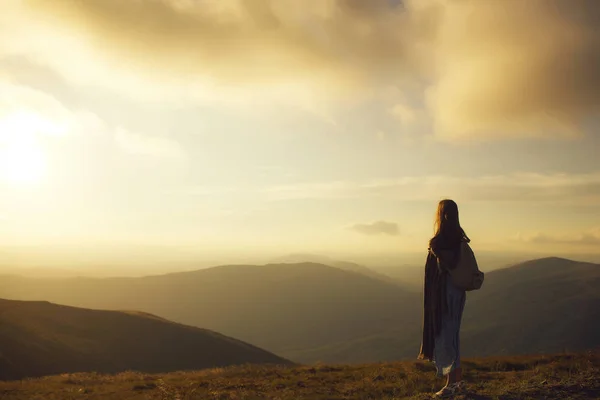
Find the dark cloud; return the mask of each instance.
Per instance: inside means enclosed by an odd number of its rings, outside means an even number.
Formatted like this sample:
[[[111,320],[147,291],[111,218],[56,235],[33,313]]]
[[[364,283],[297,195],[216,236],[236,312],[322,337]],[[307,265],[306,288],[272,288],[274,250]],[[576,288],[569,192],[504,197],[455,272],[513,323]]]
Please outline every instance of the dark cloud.
[[[600,35],[598,28],[600,21],[600,2],[593,0],[532,0],[526,1],[508,0],[492,2],[471,1],[447,2],[446,13],[440,25],[437,50],[436,81],[429,91],[429,101],[437,132],[451,138],[466,136],[498,136],[549,135],[572,136],[584,132],[584,125],[600,113]]]

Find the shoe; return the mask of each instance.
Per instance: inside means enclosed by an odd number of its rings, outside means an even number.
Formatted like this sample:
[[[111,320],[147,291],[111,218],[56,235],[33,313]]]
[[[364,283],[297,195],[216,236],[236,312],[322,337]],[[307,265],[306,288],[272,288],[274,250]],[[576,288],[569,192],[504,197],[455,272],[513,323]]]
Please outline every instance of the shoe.
[[[462,392],[463,390],[463,383],[461,380],[460,382],[456,382],[447,386],[443,388],[434,395],[435,398],[446,398],[451,397]]]

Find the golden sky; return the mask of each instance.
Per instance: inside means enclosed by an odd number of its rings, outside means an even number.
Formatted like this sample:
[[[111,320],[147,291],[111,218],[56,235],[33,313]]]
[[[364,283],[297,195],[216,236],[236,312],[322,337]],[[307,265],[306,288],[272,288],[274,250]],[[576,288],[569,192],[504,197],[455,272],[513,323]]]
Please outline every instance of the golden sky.
[[[600,2],[595,0],[97,0],[2,0],[0,56],[0,240],[7,245],[182,244],[225,251],[307,251],[334,252],[417,251],[426,247],[436,202],[448,196],[458,201],[465,229],[479,248],[498,251],[532,249],[540,251],[598,252],[600,241],[600,43]]]

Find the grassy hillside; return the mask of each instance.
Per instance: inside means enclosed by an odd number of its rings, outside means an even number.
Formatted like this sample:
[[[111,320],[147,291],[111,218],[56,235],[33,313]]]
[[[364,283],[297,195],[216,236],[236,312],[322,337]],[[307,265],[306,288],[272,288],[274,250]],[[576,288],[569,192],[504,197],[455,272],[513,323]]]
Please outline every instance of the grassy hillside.
[[[224,266],[189,272],[141,278],[92,279],[88,278],[51,280],[4,277],[0,281],[0,297],[31,300],[47,300],[59,303],[91,308],[143,310],[178,322],[211,329],[253,344],[289,358],[289,354],[299,355],[306,351],[375,334],[391,326],[404,327],[413,333],[412,348],[419,346],[415,334],[420,328],[421,309],[414,304],[420,302],[418,294],[405,292],[396,285],[356,273],[314,263],[258,266]],[[302,356],[294,360],[310,362],[321,358],[306,358]]]
[[[45,302],[31,302],[0,300],[0,380],[80,371],[116,372],[130,370],[153,372],[164,372],[252,363],[289,363],[275,355],[234,339],[207,330],[176,324],[148,314],[130,312],[100,311],[61,306]]]
[[[0,397],[4,400],[31,400],[35,399],[54,400],[95,399],[110,400],[134,399],[179,400],[221,399],[258,400],[266,399],[291,400],[301,399],[322,400],[388,400],[397,399],[420,400],[431,398],[431,393],[440,388],[442,381],[435,378],[432,365],[414,361],[379,364],[357,365],[321,365],[294,367],[243,366],[192,372],[179,372],[163,375],[128,372],[116,375],[82,374],[69,374],[17,382],[0,382]],[[464,360],[467,393],[454,398],[461,400],[536,400],[600,399],[600,352],[583,354],[493,358]]]

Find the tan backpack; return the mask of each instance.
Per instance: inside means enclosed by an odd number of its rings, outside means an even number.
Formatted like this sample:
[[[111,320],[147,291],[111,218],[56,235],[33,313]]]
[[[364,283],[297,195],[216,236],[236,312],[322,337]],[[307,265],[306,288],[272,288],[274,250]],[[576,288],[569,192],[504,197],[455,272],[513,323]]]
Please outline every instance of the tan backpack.
[[[459,257],[457,265],[454,269],[449,271],[453,284],[460,289],[467,291],[477,290],[481,288],[484,280],[484,273],[480,271],[473,251],[467,242],[462,242],[461,245]]]

